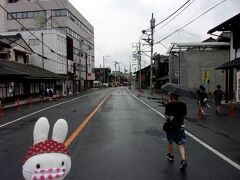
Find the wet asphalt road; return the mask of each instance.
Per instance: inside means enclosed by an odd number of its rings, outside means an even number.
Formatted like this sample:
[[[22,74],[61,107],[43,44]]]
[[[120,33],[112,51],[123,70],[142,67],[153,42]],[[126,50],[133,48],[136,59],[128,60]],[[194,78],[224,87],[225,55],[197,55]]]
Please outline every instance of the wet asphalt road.
[[[5,111],[5,116],[0,119],[0,126],[5,123],[46,107],[73,99],[72,101],[67,103],[56,106],[22,119],[19,121],[0,128],[0,158],[1,180],[10,179],[22,179],[21,170],[21,162],[24,155],[32,143],[32,133],[34,124],[39,117],[44,116],[48,118],[51,126],[59,118],[64,118],[68,121],[69,129],[68,137],[75,130],[109,92],[113,90],[112,94],[93,118],[88,123],[70,145],[69,147],[72,157],[72,168],[66,179],[81,180],[134,180],[189,179],[199,180],[208,179],[219,180],[240,179],[240,171],[189,137],[187,138],[186,151],[188,164],[187,171],[184,173],[179,170],[179,158],[177,149],[175,149],[176,158],[174,162],[170,162],[166,159],[167,145],[165,134],[162,130],[162,126],[164,119],[152,110],[132,96],[126,88],[119,88],[115,89],[107,89],[93,92],[89,95],[66,98],[49,103],[35,104],[32,109],[24,106],[18,114],[15,108]],[[209,141],[214,141],[217,147],[224,143],[222,146],[227,146],[229,150],[236,151],[238,147],[231,141],[223,140],[214,134]],[[190,124],[189,128],[202,139],[208,143],[208,136],[210,132],[205,131],[201,134],[196,126]],[[222,148],[223,154],[228,154],[226,148]],[[238,161],[237,156],[235,161]]]

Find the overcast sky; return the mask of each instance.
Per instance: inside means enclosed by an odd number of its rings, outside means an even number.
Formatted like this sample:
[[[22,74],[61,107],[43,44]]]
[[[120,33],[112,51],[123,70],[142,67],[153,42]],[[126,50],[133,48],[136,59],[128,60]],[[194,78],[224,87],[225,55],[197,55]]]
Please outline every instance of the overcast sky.
[[[95,50],[95,66],[98,67],[103,64],[103,56],[112,56],[110,57],[105,57],[106,61],[111,61],[110,63],[105,62],[105,66],[110,66],[114,70],[113,62],[116,61],[121,63],[121,71],[126,64],[128,69],[130,59],[134,50],[132,47],[133,43],[138,43],[142,30],[147,29],[150,27],[151,14],[153,13],[157,24],[170,15],[186,2],[188,0],[86,0],[69,0],[86,19],[94,26]],[[158,44],[154,45],[154,52],[162,54],[166,54],[167,50],[171,43],[176,42],[199,42],[209,37],[207,31],[216,26],[240,12],[240,0],[225,0],[225,1],[189,25]],[[161,28],[167,21],[161,24],[155,28],[154,37],[154,42],[159,41],[167,36],[201,14],[208,9],[224,0],[191,0],[192,4],[172,21],[163,28]],[[143,55],[143,59],[147,64],[151,63],[149,57]],[[143,46],[144,51],[150,50],[149,46]]]

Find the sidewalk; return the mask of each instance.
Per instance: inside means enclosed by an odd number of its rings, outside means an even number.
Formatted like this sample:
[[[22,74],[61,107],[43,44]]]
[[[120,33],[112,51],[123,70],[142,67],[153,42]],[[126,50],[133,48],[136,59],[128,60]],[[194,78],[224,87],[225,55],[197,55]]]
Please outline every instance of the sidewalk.
[[[229,111],[230,113],[230,104],[222,104],[221,109],[221,113],[216,115],[215,111],[215,107],[214,102],[208,102],[212,109],[206,107],[206,116],[202,117],[198,117],[198,107],[197,100],[183,97],[180,97],[180,101],[186,102],[187,108],[187,115],[185,119],[186,128],[191,131],[194,131],[201,134],[205,132],[205,130],[214,134],[218,134],[223,138],[227,138],[232,141],[240,143],[240,108],[240,104],[234,104],[234,115],[230,117]],[[129,90],[132,92],[142,100],[163,114],[165,110],[163,103],[159,103],[163,100],[161,98],[168,99],[168,94],[160,94],[153,92],[152,95],[149,89],[137,89],[133,88]]]
[[[150,89],[142,89],[132,88],[131,90],[139,97],[143,97],[148,99],[157,100],[158,100],[158,103],[162,104],[166,103],[170,100],[168,94],[161,93],[157,93],[154,91],[152,91],[152,95]],[[233,119],[239,119],[240,117],[240,103],[233,103],[233,116],[230,117],[230,101],[227,105],[224,101],[221,106],[221,113],[218,115],[222,115],[229,116],[228,118]],[[197,119],[197,112],[198,108],[197,101],[198,100],[184,97],[179,97],[180,99],[180,101],[182,101],[186,103],[188,108],[188,113],[187,117],[195,119]],[[210,105],[211,109],[207,107],[206,110],[207,115],[217,115],[215,112],[215,107],[214,100],[211,101],[207,103]],[[162,101],[164,103],[159,103]]]
[[[43,97],[43,98],[39,96],[40,97],[35,97],[30,99],[30,96],[29,98],[19,99],[19,106],[26,105],[34,104],[35,103],[48,102],[49,100],[49,98],[47,97]],[[66,96],[54,95],[50,101],[54,100],[55,101],[56,99],[70,97],[79,95],[89,92],[99,89],[97,88],[91,88],[91,89],[74,94],[70,94]],[[18,102],[17,100],[14,102],[3,104],[3,109],[12,108],[12,107],[16,107],[18,106]]]

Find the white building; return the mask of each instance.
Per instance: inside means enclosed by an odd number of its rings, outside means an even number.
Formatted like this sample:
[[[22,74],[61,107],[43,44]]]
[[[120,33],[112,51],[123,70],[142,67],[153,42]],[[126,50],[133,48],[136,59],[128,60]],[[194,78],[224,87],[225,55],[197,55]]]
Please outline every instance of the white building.
[[[55,43],[56,37],[47,38],[49,34],[45,34],[45,31],[54,29],[66,35],[66,47],[67,64],[69,68],[67,68],[67,78],[68,82],[67,85],[71,92],[75,92],[80,90],[80,87],[88,88],[95,78],[95,74],[93,72],[95,62],[94,51],[94,28],[77,10],[68,0],[46,0],[42,1],[24,0],[1,0],[1,3],[8,13],[1,11],[2,16],[4,20],[1,19],[0,24],[0,31],[4,32],[7,31],[17,31],[22,34],[27,29],[39,35],[43,30],[45,42],[45,36],[52,44],[49,50],[45,45],[44,50],[44,56],[51,52],[56,48],[54,45],[58,40]],[[52,67],[53,63],[43,62],[49,64],[43,68],[49,68],[50,71],[61,73],[60,70],[64,75],[64,68],[60,66],[56,68]],[[57,57],[56,61],[61,62],[62,60]],[[31,43],[35,43],[33,38]],[[38,62],[34,62],[36,63],[41,64]]]

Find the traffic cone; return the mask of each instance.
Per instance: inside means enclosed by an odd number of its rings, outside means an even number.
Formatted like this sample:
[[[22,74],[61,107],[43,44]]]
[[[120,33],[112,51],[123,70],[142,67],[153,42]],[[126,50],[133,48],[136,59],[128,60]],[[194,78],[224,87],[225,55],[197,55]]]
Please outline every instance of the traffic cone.
[[[18,111],[20,111],[20,105],[19,98],[17,101]]]
[[[30,95],[30,98],[29,103],[31,109],[32,107],[32,97]]]
[[[229,115],[230,117],[234,117],[235,115],[234,107],[233,102],[231,99],[230,106],[230,110]]]
[[[0,104],[0,116],[3,116],[4,115],[3,110],[2,104]]]

